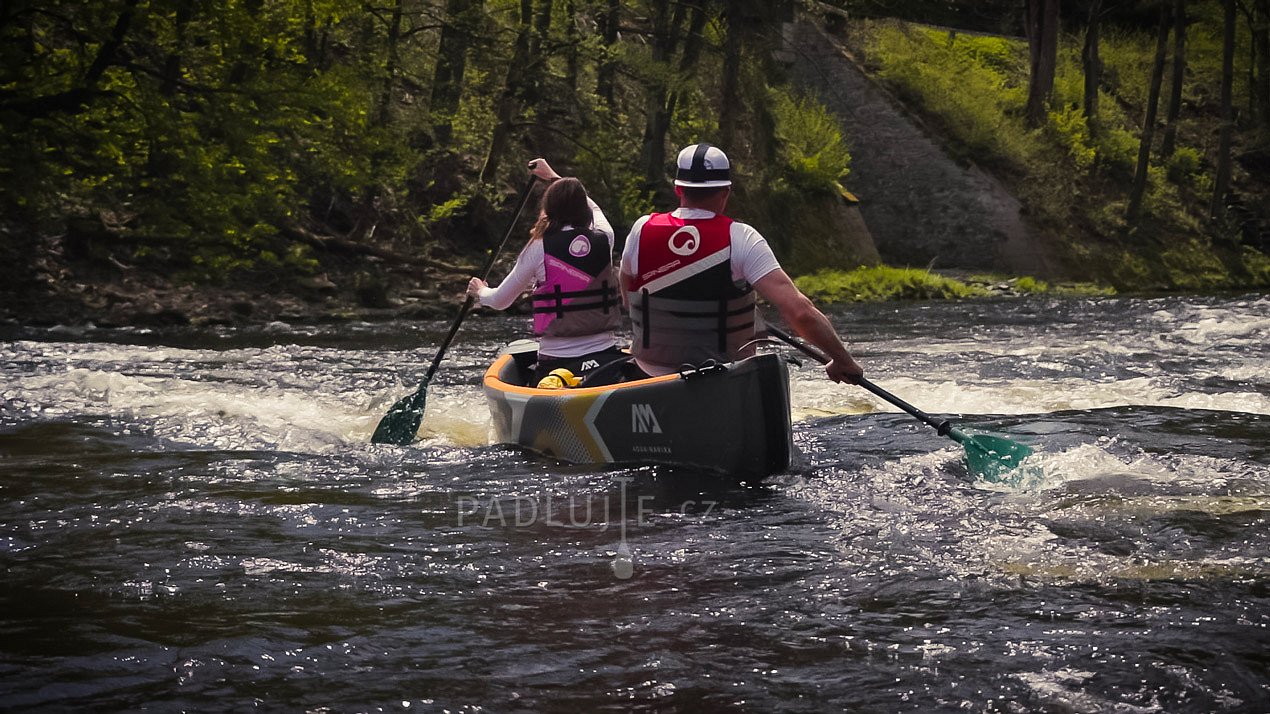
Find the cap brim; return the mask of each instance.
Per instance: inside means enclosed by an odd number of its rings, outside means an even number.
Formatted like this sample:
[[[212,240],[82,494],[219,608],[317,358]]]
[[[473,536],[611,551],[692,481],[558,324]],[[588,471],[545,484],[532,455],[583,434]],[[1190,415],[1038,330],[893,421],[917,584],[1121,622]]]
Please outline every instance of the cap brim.
[[[732,185],[731,180],[713,180],[698,182],[676,179],[673,185],[685,187],[710,188],[717,187],[724,187]]]

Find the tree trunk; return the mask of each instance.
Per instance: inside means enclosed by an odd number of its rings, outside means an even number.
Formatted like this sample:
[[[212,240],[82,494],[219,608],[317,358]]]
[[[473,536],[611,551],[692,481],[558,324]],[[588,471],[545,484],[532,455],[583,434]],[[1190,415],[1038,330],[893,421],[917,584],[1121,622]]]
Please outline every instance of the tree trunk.
[[[1254,109],[1253,114],[1254,122],[1259,131],[1261,143],[1270,144],[1270,0],[1255,0],[1253,11],[1254,19],[1251,24],[1252,46],[1252,56],[1249,61],[1254,67],[1250,93]]]
[[[481,14],[482,0],[447,0],[445,20],[440,37],[437,61],[434,72],[430,103],[434,136],[438,144],[447,144],[451,141],[453,119],[458,110],[462,94],[468,48],[471,44],[473,22]]]
[[[1225,196],[1229,187],[1231,172],[1231,152],[1234,124],[1233,101],[1233,86],[1235,39],[1235,0],[1223,0],[1224,10],[1223,57],[1220,94],[1221,110],[1221,124],[1213,193],[1210,203],[1210,216],[1216,219],[1225,212]]]
[[[1186,0],[1175,0],[1174,13],[1174,42],[1172,74],[1167,117],[1160,150],[1161,157],[1166,159],[1172,156],[1176,148],[1177,126],[1182,98],[1183,81],[1186,67],[1185,51],[1186,29]]]
[[[730,147],[734,142],[738,119],[741,114],[743,106],[740,89],[740,79],[742,52],[745,30],[741,16],[741,0],[725,0],[726,32],[722,64],[721,95],[719,113],[719,142],[724,147]]]
[[[1160,9],[1160,17],[1156,51],[1152,72],[1136,170],[1130,194],[1126,217],[1131,224],[1136,223],[1139,216],[1147,181],[1151,147],[1154,136],[1157,112],[1166,56],[1169,30],[1169,5],[1162,5]]]
[[[533,29],[529,38],[527,61],[527,69],[524,75],[525,81],[521,91],[521,101],[523,106],[536,107],[541,96],[542,79],[546,72],[548,43],[553,9],[553,0],[536,0],[537,5],[533,19]]]
[[[162,79],[160,83],[160,91],[164,96],[171,97],[175,95],[180,81],[183,54],[186,43],[186,35],[185,31],[193,9],[189,3],[178,3],[175,12],[175,36],[172,50],[166,56],[162,73]]]
[[[615,97],[615,77],[617,64],[613,57],[618,38],[621,5],[619,0],[608,0],[608,7],[600,22],[600,31],[604,46],[604,58],[599,64],[597,71],[597,94],[604,99],[607,106],[613,108]]]
[[[400,62],[399,53],[399,47],[403,10],[402,4],[403,0],[395,0],[393,7],[386,44],[386,53],[380,95],[376,103],[376,126],[383,128],[388,125],[389,121],[396,81],[396,76]]]
[[[671,119],[668,108],[670,62],[678,45],[680,28],[684,19],[685,9],[684,4],[675,4],[673,16],[669,14],[665,3],[659,3],[655,5],[653,21],[653,72],[646,87],[646,123],[641,152],[645,189],[654,192],[665,190],[666,157],[665,142]]]
[[[578,87],[579,65],[579,58],[578,47],[581,41],[579,35],[577,21],[576,0],[565,0],[565,12],[567,20],[565,27],[565,56],[566,66],[565,81],[568,88],[576,93]]]
[[[532,0],[520,0],[520,23],[506,77],[496,108],[496,123],[490,141],[489,150],[480,175],[480,182],[491,183],[495,180],[502,155],[506,150],[514,120],[519,109],[519,93],[523,83],[529,52],[530,35],[532,31],[533,7]]]
[[[1099,118],[1099,91],[1103,68],[1100,56],[1100,32],[1102,8],[1102,0],[1093,0],[1089,15],[1084,45],[1082,49],[1082,62],[1084,74],[1084,105],[1083,110],[1090,136],[1095,138],[1100,133]]]
[[[1029,45],[1030,71],[1027,103],[1025,112],[1028,126],[1038,127],[1045,123],[1049,100],[1053,89],[1056,68],[1059,21],[1059,0],[1027,0],[1027,36]]]
[[[692,14],[686,37],[684,49],[679,62],[676,80],[678,86],[670,93],[667,104],[667,116],[672,119],[678,103],[685,93],[683,84],[692,73],[699,60],[705,42],[702,32],[706,23],[707,15],[702,5],[698,4],[692,7]]]

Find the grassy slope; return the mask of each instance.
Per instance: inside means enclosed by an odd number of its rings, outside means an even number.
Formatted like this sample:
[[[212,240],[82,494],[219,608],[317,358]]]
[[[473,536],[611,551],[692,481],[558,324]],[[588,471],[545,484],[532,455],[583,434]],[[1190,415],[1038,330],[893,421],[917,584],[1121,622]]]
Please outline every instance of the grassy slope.
[[[847,40],[874,72],[943,133],[951,150],[1009,179],[1026,207],[1041,224],[1065,238],[1069,261],[1077,274],[1126,290],[1166,289],[1199,290],[1270,286],[1270,259],[1209,227],[1203,218],[1210,190],[1216,119],[1211,114],[1220,48],[1212,16],[1201,13],[1188,38],[1190,64],[1178,152],[1164,164],[1154,156],[1142,222],[1130,226],[1123,218],[1138,149],[1140,107],[1144,104],[1154,39],[1112,30],[1106,33],[1102,51],[1110,88],[1101,95],[1102,131],[1092,136],[1080,109],[1082,82],[1078,37],[1064,37],[1052,111],[1044,128],[1028,130],[1023,121],[1027,74],[1026,47],[1022,41],[1002,37],[970,35],[893,21],[860,21],[853,24]],[[1236,173],[1236,186],[1254,196],[1268,189],[1253,177]]]

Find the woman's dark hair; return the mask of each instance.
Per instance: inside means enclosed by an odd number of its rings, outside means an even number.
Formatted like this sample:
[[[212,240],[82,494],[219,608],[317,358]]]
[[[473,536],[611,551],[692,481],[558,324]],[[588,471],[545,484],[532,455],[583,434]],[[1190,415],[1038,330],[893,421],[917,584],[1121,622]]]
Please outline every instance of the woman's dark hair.
[[[530,241],[540,239],[547,233],[561,228],[567,225],[583,229],[591,227],[593,216],[587,200],[587,194],[582,182],[574,177],[558,179],[547,188],[542,197],[542,214],[531,231]]]

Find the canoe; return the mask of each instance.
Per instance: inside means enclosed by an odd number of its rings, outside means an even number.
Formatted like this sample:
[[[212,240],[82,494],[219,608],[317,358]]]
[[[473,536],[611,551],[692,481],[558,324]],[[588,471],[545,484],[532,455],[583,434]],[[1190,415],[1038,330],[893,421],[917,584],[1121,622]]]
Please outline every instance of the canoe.
[[[498,443],[520,446],[541,455],[577,464],[670,464],[718,472],[741,478],[761,477],[788,469],[792,450],[788,371],[782,358],[774,354],[762,354],[735,362],[615,385],[549,390],[524,386],[528,372],[525,358],[503,353],[484,375],[484,386]]]

